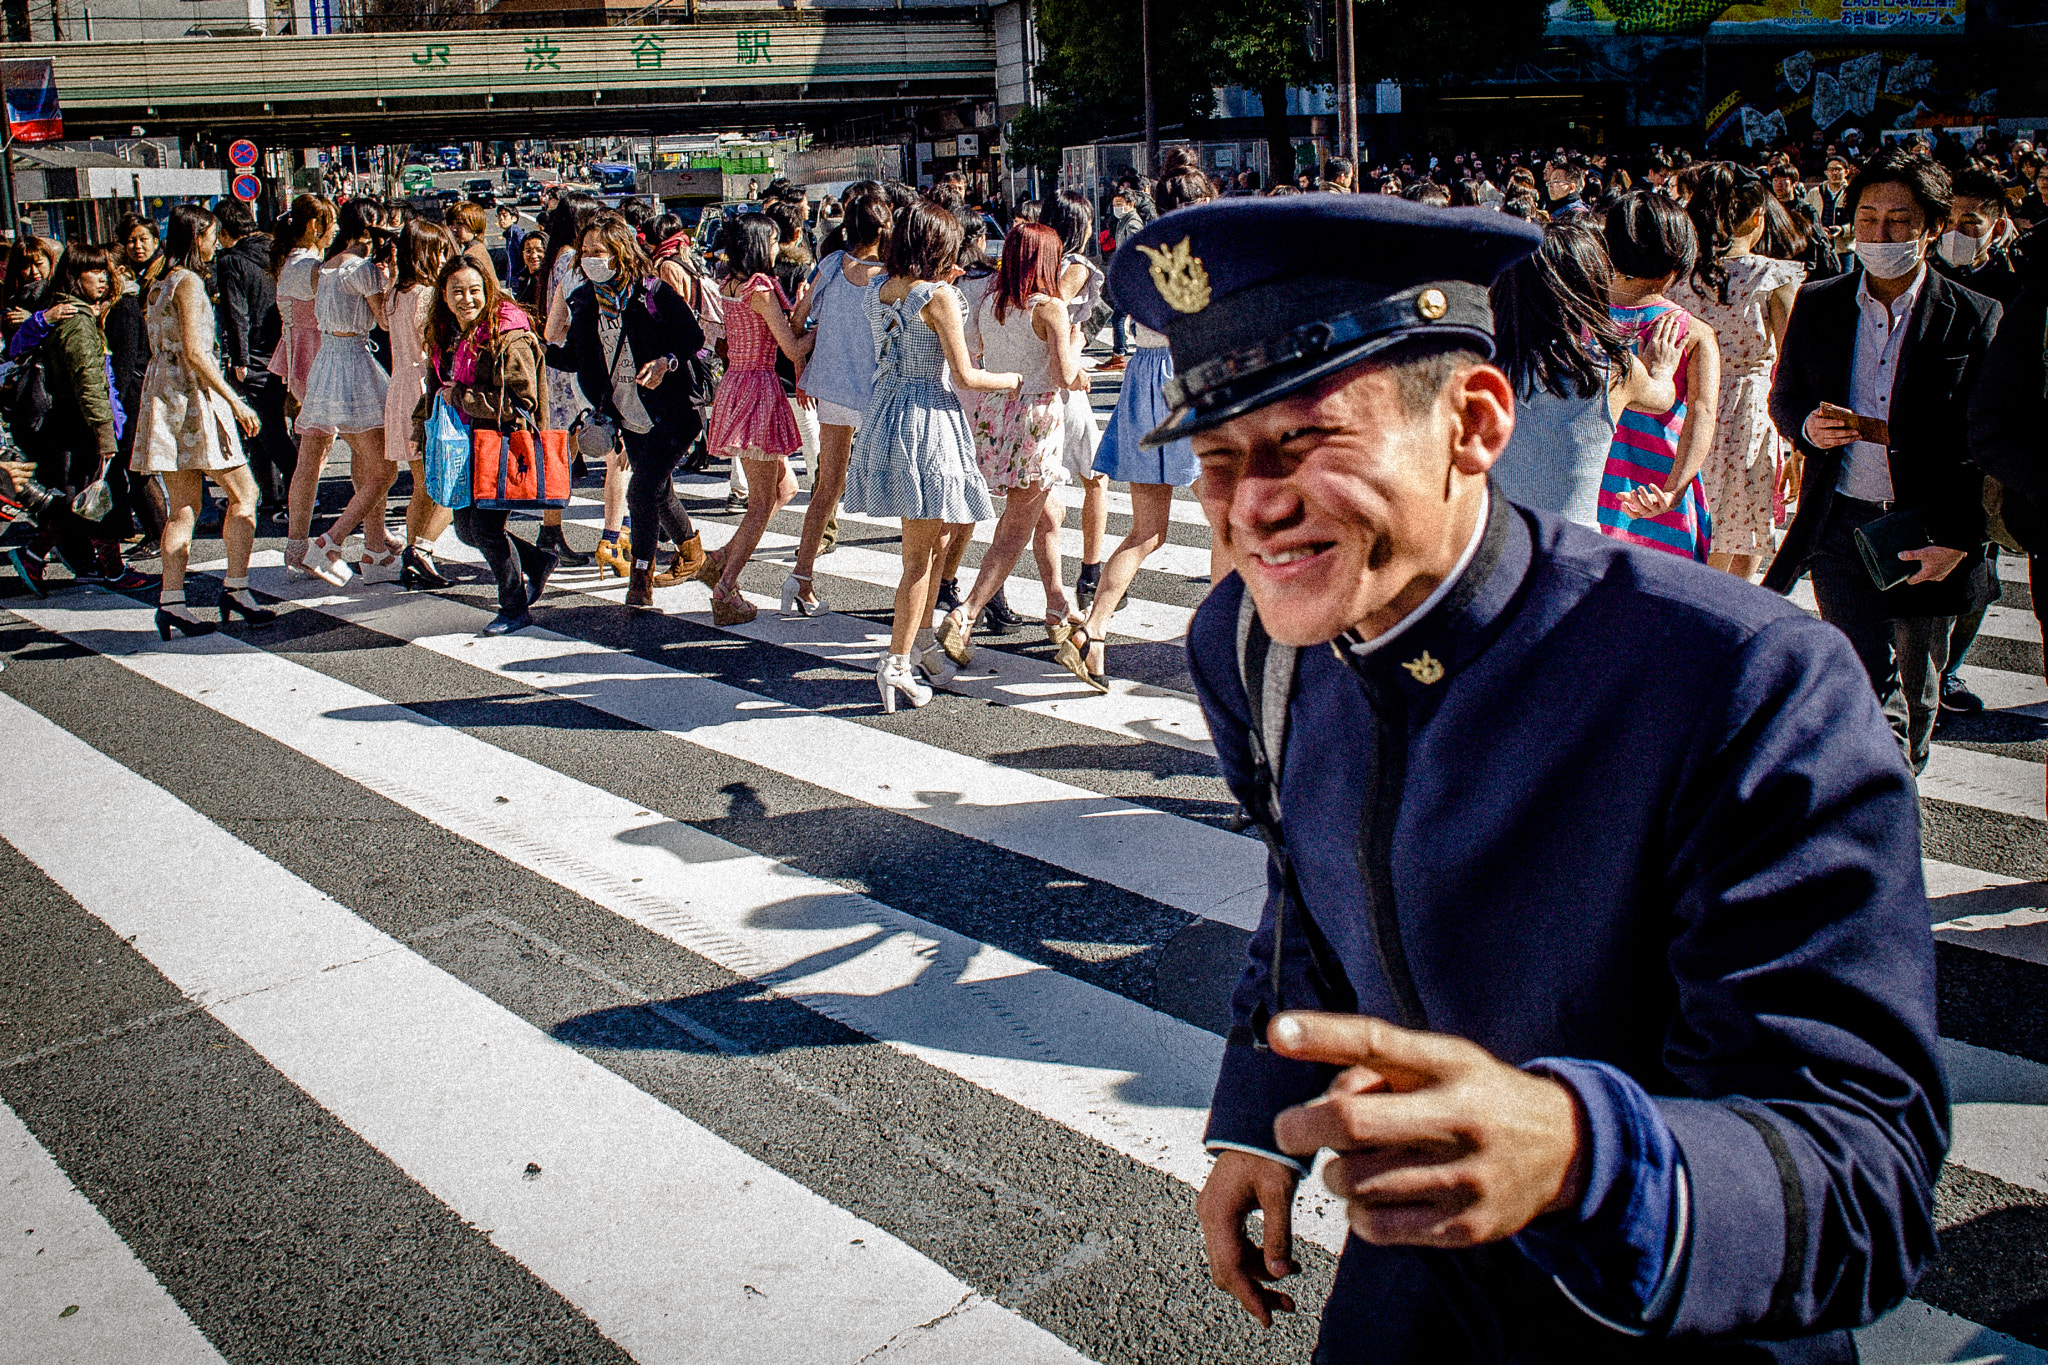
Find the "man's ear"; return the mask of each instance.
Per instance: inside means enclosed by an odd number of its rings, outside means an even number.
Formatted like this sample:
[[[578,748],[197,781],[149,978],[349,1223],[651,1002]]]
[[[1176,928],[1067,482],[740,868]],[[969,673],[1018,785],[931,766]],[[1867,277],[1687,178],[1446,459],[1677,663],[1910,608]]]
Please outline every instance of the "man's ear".
[[[1477,476],[1487,473],[1505,450],[1512,435],[1515,419],[1513,386],[1503,371],[1488,362],[1470,366],[1447,385],[1443,396],[1450,410],[1453,467],[1461,473]]]

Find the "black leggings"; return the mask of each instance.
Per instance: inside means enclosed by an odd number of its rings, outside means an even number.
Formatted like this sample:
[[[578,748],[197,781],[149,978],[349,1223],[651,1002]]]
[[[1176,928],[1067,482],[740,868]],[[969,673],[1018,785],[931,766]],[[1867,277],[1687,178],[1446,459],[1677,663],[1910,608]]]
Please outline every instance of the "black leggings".
[[[690,520],[677,498],[672,481],[673,471],[694,437],[694,432],[658,429],[644,434],[621,430],[631,473],[626,495],[635,535],[635,562],[653,562],[658,542],[657,526],[679,546],[693,534]]]
[[[511,618],[528,613],[528,579],[556,560],[557,556],[509,533],[506,526],[510,512],[503,510],[483,510],[472,507],[454,510],[453,525],[460,541],[483,554],[496,580],[500,612]]]

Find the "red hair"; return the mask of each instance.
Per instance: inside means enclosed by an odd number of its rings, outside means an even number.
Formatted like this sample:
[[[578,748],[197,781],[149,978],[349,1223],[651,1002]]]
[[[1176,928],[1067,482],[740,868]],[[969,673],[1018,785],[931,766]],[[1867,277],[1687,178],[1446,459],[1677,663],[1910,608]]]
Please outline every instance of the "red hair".
[[[1029,298],[1036,294],[1055,294],[1063,243],[1058,233],[1043,223],[1022,222],[1015,224],[1004,242],[994,295],[997,322],[1003,322],[1010,307],[1023,308]]]

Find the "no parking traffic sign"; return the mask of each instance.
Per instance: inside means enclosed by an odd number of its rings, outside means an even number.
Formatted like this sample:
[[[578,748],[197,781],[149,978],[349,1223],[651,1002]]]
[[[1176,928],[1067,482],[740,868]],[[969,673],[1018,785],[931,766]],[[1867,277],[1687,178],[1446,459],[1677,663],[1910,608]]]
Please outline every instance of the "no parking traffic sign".
[[[244,139],[233,142],[228,153],[229,159],[234,166],[245,169],[253,167],[258,159],[258,150],[253,142]]]
[[[261,187],[258,178],[252,175],[243,174],[235,177],[232,186],[232,193],[239,200],[246,202],[253,202],[258,199],[261,193]]]

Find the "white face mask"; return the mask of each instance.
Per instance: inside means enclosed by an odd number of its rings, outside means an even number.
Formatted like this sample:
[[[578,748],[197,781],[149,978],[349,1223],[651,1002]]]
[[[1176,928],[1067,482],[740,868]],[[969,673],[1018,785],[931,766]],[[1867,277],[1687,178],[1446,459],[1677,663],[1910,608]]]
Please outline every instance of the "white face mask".
[[[613,263],[605,258],[583,257],[581,261],[581,269],[586,278],[594,282],[609,282],[616,272]]]
[[[1960,267],[1968,265],[1975,261],[1984,239],[1967,235],[1955,229],[1942,234],[1937,245],[1937,249],[1942,258],[1952,265]]]
[[[1867,273],[1874,278],[1886,280],[1901,278],[1911,273],[1921,261],[1922,241],[1918,238],[1907,242],[1856,242],[1855,250]]]

